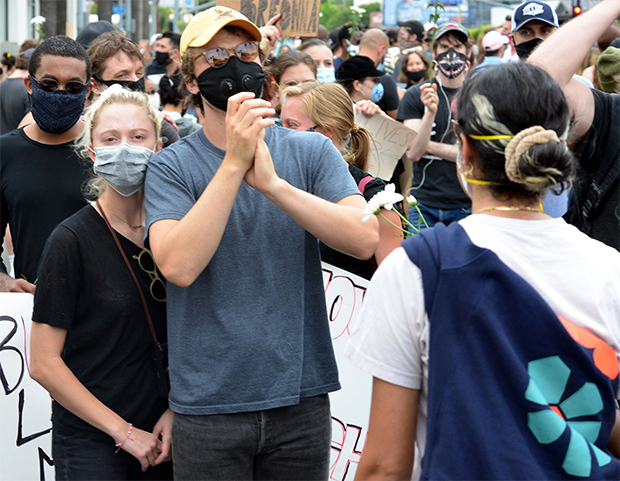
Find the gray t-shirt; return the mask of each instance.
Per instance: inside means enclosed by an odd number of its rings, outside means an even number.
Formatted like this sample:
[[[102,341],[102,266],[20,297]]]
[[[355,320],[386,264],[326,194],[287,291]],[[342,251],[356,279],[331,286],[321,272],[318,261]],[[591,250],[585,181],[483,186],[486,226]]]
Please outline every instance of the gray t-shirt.
[[[240,188],[220,244],[210,263],[191,286],[183,289],[168,282],[168,335],[171,379],[170,406],[176,413],[199,415],[255,411],[296,404],[300,397],[309,397],[340,389],[329,330],[317,239],[306,231],[259,192],[243,182]],[[183,218],[203,192],[221,164],[225,151],[214,146],[201,131],[180,141],[158,153],[149,164],[146,180],[147,229],[158,220]],[[360,193],[340,155],[328,139],[319,134],[269,127],[265,137],[278,175],[294,186],[332,202]]]

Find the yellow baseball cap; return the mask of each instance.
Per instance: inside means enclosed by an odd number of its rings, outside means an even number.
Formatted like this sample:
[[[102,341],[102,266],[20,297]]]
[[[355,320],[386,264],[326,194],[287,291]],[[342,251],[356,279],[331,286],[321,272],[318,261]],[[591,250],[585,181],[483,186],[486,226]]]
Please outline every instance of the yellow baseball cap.
[[[215,6],[195,15],[184,30],[180,42],[180,52],[181,57],[189,47],[199,47],[204,45],[210,41],[222,28],[228,25],[238,27],[244,30],[256,41],[260,41],[262,37],[261,33],[257,26],[246,17],[240,13],[228,7],[220,6]]]

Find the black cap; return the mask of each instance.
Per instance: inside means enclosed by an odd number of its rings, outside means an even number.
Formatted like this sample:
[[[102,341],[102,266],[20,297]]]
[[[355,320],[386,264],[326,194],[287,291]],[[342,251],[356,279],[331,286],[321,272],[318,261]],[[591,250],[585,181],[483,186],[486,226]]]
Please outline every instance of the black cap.
[[[462,41],[465,45],[468,41],[469,37],[469,33],[467,29],[460,24],[455,22],[448,22],[438,26],[435,33],[435,41],[439,40],[439,38],[448,33],[451,32],[457,33],[462,39]]]
[[[370,77],[378,77],[384,75],[385,72],[378,70],[372,60],[365,56],[359,56],[359,55],[350,58],[342,63],[335,73],[336,79],[341,83],[345,85],[351,84],[356,80],[361,80]]]
[[[104,20],[100,21],[94,22],[88,25],[80,32],[76,38],[76,42],[83,46],[86,49],[88,49],[96,38],[103,34],[114,30],[121,31],[120,29],[109,22]]]
[[[421,22],[414,20],[410,20],[403,22],[398,22],[399,26],[406,29],[412,33],[417,35],[418,42],[423,40],[425,31],[423,25]]]

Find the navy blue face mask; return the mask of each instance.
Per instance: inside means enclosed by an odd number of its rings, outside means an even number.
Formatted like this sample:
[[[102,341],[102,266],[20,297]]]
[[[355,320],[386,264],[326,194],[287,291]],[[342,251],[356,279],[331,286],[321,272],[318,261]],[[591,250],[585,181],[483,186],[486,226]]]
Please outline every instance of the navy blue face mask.
[[[89,82],[79,91],[71,94],[64,90],[58,90],[50,92],[46,91],[37,80],[30,76],[32,90],[32,94],[29,96],[33,117],[38,126],[45,132],[55,134],[64,133],[73,127],[78,121],[83,112],[86,96],[90,82]]]

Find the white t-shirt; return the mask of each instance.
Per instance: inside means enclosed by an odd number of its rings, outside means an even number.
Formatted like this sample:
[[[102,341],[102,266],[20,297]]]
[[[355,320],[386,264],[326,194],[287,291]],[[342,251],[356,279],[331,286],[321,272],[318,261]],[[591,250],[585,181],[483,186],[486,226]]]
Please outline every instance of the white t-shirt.
[[[588,237],[560,218],[538,221],[514,219],[482,214],[467,217],[459,222],[475,245],[491,250],[509,267],[527,281],[543,298],[557,314],[588,329],[609,344],[620,360],[620,252]],[[399,248],[386,258],[374,275],[367,291],[360,314],[352,328],[350,341],[345,352],[357,366],[378,378],[396,385],[420,390],[416,435],[416,460],[412,479],[418,479],[426,438],[429,339],[429,323],[424,304],[424,295],[420,269],[410,261],[403,248]]]

